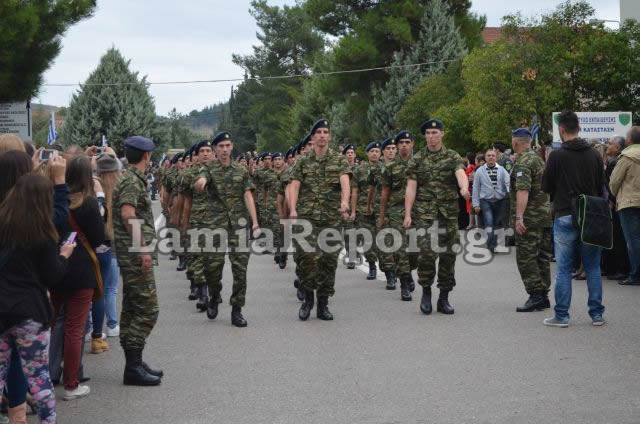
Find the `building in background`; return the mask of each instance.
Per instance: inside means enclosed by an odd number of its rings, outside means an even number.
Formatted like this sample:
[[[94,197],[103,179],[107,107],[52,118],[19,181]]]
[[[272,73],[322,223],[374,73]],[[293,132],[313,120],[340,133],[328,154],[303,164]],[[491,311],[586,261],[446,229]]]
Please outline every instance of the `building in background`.
[[[634,19],[640,22],[640,0],[620,0],[620,18],[622,24],[628,19]]]

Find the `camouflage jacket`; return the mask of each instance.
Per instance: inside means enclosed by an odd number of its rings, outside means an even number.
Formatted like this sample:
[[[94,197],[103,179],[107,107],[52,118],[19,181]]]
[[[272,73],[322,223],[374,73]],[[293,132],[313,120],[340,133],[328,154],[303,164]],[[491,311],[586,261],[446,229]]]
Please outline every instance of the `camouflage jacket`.
[[[460,169],[464,170],[464,164],[460,156],[453,150],[447,149],[443,146],[438,152],[430,152],[426,147],[420,152],[414,155],[408,162],[406,176],[408,180],[413,180],[417,181],[416,197],[412,211],[412,215],[419,221],[437,219],[439,215],[446,219],[456,219],[459,212],[458,198],[459,190],[455,172]]]
[[[519,153],[510,177],[511,225],[515,225],[517,191],[529,191],[528,201],[523,218],[526,227],[548,228],[552,226],[552,221],[549,196],[543,192],[541,186],[545,165],[541,158],[532,150],[528,149],[526,151]]]
[[[401,156],[397,155],[393,161],[384,165],[381,172],[381,183],[383,187],[390,187],[390,191],[386,213],[390,214],[401,214],[404,218],[404,205],[407,176],[406,178],[407,167],[411,158],[407,160],[402,160]]]
[[[168,169],[170,170],[164,173],[163,184],[170,196],[177,194],[177,189],[176,185],[177,185],[178,174],[178,170],[175,166]]]
[[[379,162],[374,165],[372,165],[367,161],[353,168],[353,177],[351,180],[351,185],[358,189],[357,210],[357,214],[363,215],[367,215],[367,204],[369,188],[368,178],[370,170],[373,167],[379,168],[381,166]],[[378,189],[376,192],[375,202],[377,202],[379,197]],[[372,204],[372,210],[376,208]]]
[[[293,170],[295,166],[295,162],[294,165],[287,167],[280,175],[279,181],[278,194],[285,195],[285,191],[287,186],[291,180],[292,169]]]
[[[228,166],[223,165],[220,161],[215,161],[208,165],[200,168],[199,174],[198,178],[203,177],[207,179],[207,190],[210,200],[208,219],[230,227],[238,227],[238,219],[245,218],[246,224],[250,227],[251,223],[244,199],[245,192],[254,190],[255,187],[250,178],[247,169],[233,160]]]
[[[154,239],[156,235],[152,210],[152,204],[146,187],[147,183],[143,173],[133,166],[129,166],[116,185],[112,195],[112,208],[110,212],[113,218],[114,238],[116,254],[119,263],[125,266],[131,263],[133,255],[129,253],[129,249],[133,244],[132,237],[126,227],[121,215],[121,207],[125,205],[130,205],[134,207],[136,219],[143,220],[141,227],[145,245],[149,245]]]
[[[299,158],[291,173],[291,179],[299,181],[300,185],[296,210],[299,216],[332,223],[337,225],[341,218],[340,210],[341,202],[341,192],[340,177],[344,174],[351,176],[351,171],[346,160],[341,154],[329,149],[325,156],[318,157],[315,152],[310,152]]]
[[[191,197],[191,208],[189,218],[189,228],[193,227],[203,222],[208,217],[208,211],[211,207],[208,193],[205,191],[200,191],[194,190],[194,185],[199,176],[200,168],[192,166],[181,174],[180,181],[181,181],[179,191],[183,195]]]
[[[507,172],[511,173],[512,169],[513,169],[514,165],[513,161],[506,155],[502,153],[502,157],[496,162],[506,170],[507,170]]]
[[[380,195],[382,188],[382,182],[381,177],[382,173],[382,169],[384,165],[381,160],[377,166],[370,166],[367,172],[367,188],[365,192],[365,211],[369,187],[368,186],[375,186],[375,195],[372,206],[372,210],[375,214],[379,211],[380,201]]]
[[[279,182],[280,176],[274,169],[267,169],[263,174],[263,186],[264,190],[267,194],[267,202],[265,206],[270,209],[277,209],[276,203],[279,186]]]

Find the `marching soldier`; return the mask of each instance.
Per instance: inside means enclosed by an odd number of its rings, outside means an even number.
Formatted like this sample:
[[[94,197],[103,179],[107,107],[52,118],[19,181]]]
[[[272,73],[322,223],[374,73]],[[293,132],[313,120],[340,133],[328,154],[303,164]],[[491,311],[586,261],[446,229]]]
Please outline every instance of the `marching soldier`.
[[[413,291],[409,254],[407,250],[408,242],[403,225],[405,216],[404,203],[406,184],[406,174],[408,163],[412,156],[414,141],[414,135],[406,129],[398,133],[394,139],[399,153],[393,161],[385,162],[381,172],[381,178],[382,192],[380,198],[380,214],[378,220],[378,227],[383,228],[387,225],[402,234],[403,243],[401,249],[390,255],[393,259],[401,285],[401,300],[406,301],[412,301],[411,291]]]
[[[212,198],[209,216],[208,228],[224,229],[226,233],[233,278],[232,296],[229,301],[232,307],[231,322],[235,327],[246,327],[247,323],[241,311],[245,304],[247,278],[246,272],[250,254],[249,249],[249,236],[246,226],[250,219],[254,235],[259,234],[259,227],[252,193],[254,186],[246,169],[230,158],[233,148],[230,132],[220,132],[212,141],[218,159],[209,166],[203,167],[194,186],[195,190],[202,191],[207,185],[209,194]],[[216,319],[218,312],[218,304],[217,299],[222,289],[222,277],[225,259],[226,246],[222,246],[221,239],[220,250],[205,259],[205,273],[209,275],[209,304],[206,312],[209,319]]]
[[[340,154],[329,149],[331,134],[328,120],[321,119],[314,124],[311,130],[313,150],[299,159],[292,173],[290,196],[290,215],[293,220],[298,217],[308,220],[312,226],[312,235],[307,241],[314,252],[299,252],[299,265],[302,278],[302,286],[305,292],[305,299],[299,311],[299,318],[307,321],[314,306],[316,290],[318,300],[317,317],[322,320],[332,320],[333,316],[328,308],[328,298],[334,294],[335,276],[339,251],[329,252],[322,251],[319,246],[318,235],[323,229],[330,228],[337,230],[341,225],[341,215],[344,220],[348,217],[350,189],[350,172],[346,159]]]
[[[517,156],[510,178],[510,191],[512,218],[511,228],[515,228],[516,256],[517,266],[529,298],[523,306],[516,308],[517,312],[528,312],[550,308],[548,294],[551,282],[550,271],[552,219],[548,194],[544,193],[541,188],[543,174],[545,165],[541,158],[531,149],[532,138],[529,129],[521,128],[512,132],[512,145]]]
[[[153,266],[155,253],[148,251],[148,247],[155,238],[155,230],[150,198],[146,186],[144,171],[151,161],[151,153],[155,146],[152,141],[143,137],[133,136],[124,140],[125,156],[129,165],[126,171],[117,183],[113,193],[111,214],[113,219],[115,250],[123,281],[123,296],[120,327],[120,342],[125,354],[126,363],[123,380],[124,385],[152,386],[160,384],[163,372],[149,367],[142,359],[142,353],[147,339],[155,325],[159,312]],[[136,249],[139,253],[134,253],[131,249]]]
[[[391,163],[395,158],[397,151],[394,139],[389,138],[382,142],[381,146],[384,162],[382,166],[378,168],[371,168],[368,175],[369,192],[368,197],[368,210],[371,211],[375,192],[382,193],[382,169],[387,163]],[[378,245],[377,252],[377,256],[379,260],[380,269],[384,272],[387,281],[386,290],[396,290],[396,266],[394,262],[393,254],[382,251]],[[379,226],[380,220],[380,201],[378,197],[376,200],[376,214],[378,218],[376,225],[377,232],[383,228]]]
[[[266,208],[267,222],[262,224],[263,228],[268,225],[273,233],[274,253],[274,261],[278,264],[281,269],[285,267],[281,263],[281,256],[280,248],[282,247],[281,240],[282,235],[278,205],[278,193],[280,185],[280,180],[284,167],[284,160],[283,155],[279,152],[273,152],[270,157],[270,165],[265,173],[265,184]]]
[[[369,173],[375,173],[370,169],[380,167],[379,161],[381,153],[380,146],[380,142],[375,141],[370,143],[366,146],[365,151],[367,153],[368,161],[356,167],[353,172],[352,195],[356,201],[356,227],[367,229],[374,237],[376,233],[376,218],[374,212],[367,208],[369,187],[368,178]],[[377,268],[376,263],[377,257],[374,245],[364,253],[364,255],[369,267],[369,272],[367,276],[367,280],[375,280],[377,275]],[[380,199],[373,199],[377,202]],[[379,192],[376,196],[378,198]]]
[[[355,228],[355,223],[357,204],[357,196],[353,196],[356,189],[353,177],[350,182],[351,186],[351,192],[350,217],[345,221],[344,228],[345,233],[344,235],[346,254],[345,259],[348,269],[355,269],[356,264],[352,259],[352,252],[349,251],[350,244],[349,235],[347,231]],[[353,176],[354,171],[355,173],[356,163],[356,159],[355,146],[352,144],[348,144],[342,148],[342,154],[346,159]],[[359,259],[359,254],[356,249],[355,255]]]
[[[418,282],[424,288],[420,308],[424,314],[432,313],[431,296],[431,289],[436,273],[436,259],[439,259],[437,274],[440,293],[436,310],[445,314],[453,314],[454,310],[449,303],[448,295],[455,285],[455,267],[456,253],[453,248],[459,241],[457,218],[459,209],[458,202],[458,190],[465,199],[469,199],[468,182],[462,159],[455,151],[449,150],[443,145],[444,129],[443,123],[435,118],[422,123],[421,130],[426,139],[425,148],[410,159],[407,168],[407,184],[405,202],[405,213],[404,226],[408,229],[413,225],[412,214],[415,203],[415,213],[416,227],[427,229],[435,224],[441,229],[443,225],[446,233],[438,235],[438,246],[430,246],[430,237],[422,237],[418,262]],[[444,251],[438,253],[435,249],[443,244]]]

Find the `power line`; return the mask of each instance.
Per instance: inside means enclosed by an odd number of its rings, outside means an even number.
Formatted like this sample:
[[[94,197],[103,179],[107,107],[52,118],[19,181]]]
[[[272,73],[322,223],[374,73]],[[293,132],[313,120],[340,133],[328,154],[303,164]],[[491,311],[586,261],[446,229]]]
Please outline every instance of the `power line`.
[[[402,68],[414,67],[455,62],[460,60],[461,58],[454,59],[401,65],[393,65],[378,67],[349,70],[320,72],[305,74],[281,75],[275,76],[222,79],[205,80],[171,81],[145,82],[149,85],[174,85],[197,84],[211,83],[234,82],[249,80],[274,80],[298,78],[305,78],[317,76],[325,76],[342,74],[370,72],[375,71]],[[84,86],[121,86],[136,85],[141,82],[119,82],[117,83],[57,83],[59,84],[49,83],[43,84],[43,86],[52,87],[72,87],[81,85]]]

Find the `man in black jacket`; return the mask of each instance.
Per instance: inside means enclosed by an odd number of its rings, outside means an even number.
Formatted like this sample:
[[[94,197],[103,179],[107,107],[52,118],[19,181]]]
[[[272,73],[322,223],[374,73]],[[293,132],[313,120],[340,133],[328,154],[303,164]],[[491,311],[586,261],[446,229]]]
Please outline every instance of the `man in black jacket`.
[[[595,326],[603,325],[602,284],[600,270],[601,248],[581,244],[579,230],[573,225],[572,210],[572,199],[581,194],[603,197],[604,179],[604,163],[597,151],[585,140],[578,137],[580,131],[579,120],[574,112],[567,111],[560,114],[558,123],[560,135],[563,142],[561,149],[553,151],[549,156],[543,178],[542,189],[549,194],[554,208],[554,238],[557,267],[556,272],[555,301],[555,316],[544,320],[545,325],[559,327],[568,327],[571,292],[572,266],[578,250],[587,276],[589,313]]]

